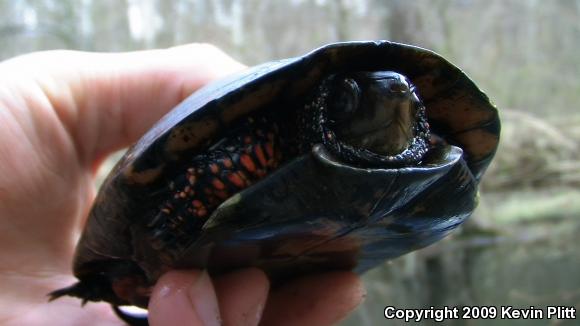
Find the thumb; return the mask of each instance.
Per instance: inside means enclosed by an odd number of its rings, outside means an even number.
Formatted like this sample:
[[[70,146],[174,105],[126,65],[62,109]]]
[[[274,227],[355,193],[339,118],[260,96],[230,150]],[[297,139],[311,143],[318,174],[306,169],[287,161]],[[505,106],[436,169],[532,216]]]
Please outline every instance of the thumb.
[[[219,308],[215,290],[209,275],[205,271],[193,270],[187,271],[171,271],[163,275],[158,281],[153,290],[148,308],[150,325],[154,326],[175,325],[203,325],[212,326],[221,324]]]
[[[95,53],[75,51],[46,51],[25,55],[3,62],[3,73],[11,76],[26,75],[35,81],[55,112],[67,133],[72,137],[80,162],[92,166],[95,162],[111,152],[134,142],[164,114],[197,89],[209,82],[241,69],[245,67],[214,46],[206,44],[191,44],[166,49],[119,53]],[[13,85],[18,81],[11,80]]]

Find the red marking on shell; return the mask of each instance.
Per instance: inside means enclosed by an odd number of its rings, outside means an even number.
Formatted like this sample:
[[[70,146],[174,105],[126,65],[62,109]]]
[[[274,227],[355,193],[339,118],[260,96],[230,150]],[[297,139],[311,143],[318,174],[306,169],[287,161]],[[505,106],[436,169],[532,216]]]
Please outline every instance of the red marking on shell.
[[[203,203],[199,200],[196,199],[192,201],[192,203],[193,207],[198,208],[202,207],[203,205]]]
[[[219,171],[219,166],[217,164],[213,163],[210,166],[210,170],[213,174],[217,174]]]
[[[244,171],[238,171],[236,172],[244,182],[246,187],[253,183],[248,179],[248,177]]]
[[[215,189],[220,190],[224,190],[225,188],[225,184],[220,180],[216,178],[215,177],[212,181],[212,184]]]
[[[228,180],[235,186],[240,189],[245,187],[245,183],[243,178],[241,177],[240,177],[239,173],[235,172],[234,173],[227,175]]]
[[[253,161],[249,155],[245,154],[244,154],[240,156],[240,161],[246,170],[252,173],[253,173],[256,171],[256,167]]]
[[[229,168],[233,167],[233,163],[231,159],[227,158],[223,160],[223,163],[224,167]]]
[[[205,217],[207,214],[207,209],[204,207],[203,207],[197,210],[197,216],[201,218],[201,217]]]
[[[267,166],[267,161],[264,154],[264,150],[263,150],[261,145],[260,144],[256,144],[258,145],[254,146],[254,152],[259,162],[263,167]]]
[[[196,181],[196,179],[197,179],[195,175],[190,175],[188,176],[187,177],[188,181],[190,185],[195,185]]]
[[[253,140],[251,136],[245,136],[244,138],[244,142],[245,144],[249,144],[253,143]]]

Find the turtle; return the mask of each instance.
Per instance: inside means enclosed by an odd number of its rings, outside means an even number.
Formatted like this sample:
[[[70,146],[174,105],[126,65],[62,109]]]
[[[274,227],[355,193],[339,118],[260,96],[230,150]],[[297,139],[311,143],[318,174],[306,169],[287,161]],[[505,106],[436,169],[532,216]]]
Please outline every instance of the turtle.
[[[382,40],[333,43],[321,47],[302,56],[265,63],[206,86],[191,95],[157,122],[119,161],[101,186],[76,249],[73,269],[79,283],[50,293],[51,300],[68,294],[84,301],[105,301],[116,307],[126,305],[147,306],[151,288],[163,273],[171,269],[202,268],[215,275],[251,265],[263,269],[275,284],[302,275],[332,270],[349,270],[362,273],[386,261],[429,245],[443,238],[468,218],[477,205],[478,185],[497,148],[500,132],[498,109],[464,72],[434,52],[415,46]]]

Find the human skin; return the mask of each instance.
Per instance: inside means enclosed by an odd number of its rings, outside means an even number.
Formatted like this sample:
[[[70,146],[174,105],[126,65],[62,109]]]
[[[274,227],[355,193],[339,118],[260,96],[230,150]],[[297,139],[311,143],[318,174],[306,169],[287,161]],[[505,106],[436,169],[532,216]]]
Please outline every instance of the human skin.
[[[107,155],[134,142],[165,113],[198,88],[215,79],[245,68],[215,47],[203,44],[192,44],[168,49],[123,53],[91,53],[72,51],[46,51],[21,56],[0,63],[0,325],[122,325],[106,303],[90,303],[81,309],[79,299],[63,298],[47,303],[47,292],[72,284],[71,266],[74,248],[95,195],[94,179],[97,170]],[[160,278],[153,291],[149,308],[151,325],[244,325],[331,325],[342,319],[363,300],[365,292],[357,276],[348,272],[335,272],[306,277],[272,290],[264,273],[257,269],[245,269],[214,278],[199,270],[171,271]]]

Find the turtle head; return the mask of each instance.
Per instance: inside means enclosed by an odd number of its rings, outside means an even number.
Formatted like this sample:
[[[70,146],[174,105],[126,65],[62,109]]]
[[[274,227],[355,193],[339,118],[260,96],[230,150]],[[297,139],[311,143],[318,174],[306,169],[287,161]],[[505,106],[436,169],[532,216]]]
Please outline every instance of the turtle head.
[[[357,148],[363,148],[375,153],[385,155],[395,155],[404,151],[411,143],[414,137],[414,129],[417,111],[421,108],[421,104],[410,83],[403,75],[390,71],[379,71],[377,72],[361,72],[335,78],[330,86],[328,118],[331,128],[339,139],[347,144]]]
[[[426,111],[413,85],[405,76],[393,71],[365,71],[332,75],[323,81],[315,99],[310,106],[317,115],[308,121],[314,121],[314,139],[321,140],[341,160],[361,166],[379,166],[387,168],[418,164],[427,151],[429,144],[429,128],[426,118]]]

